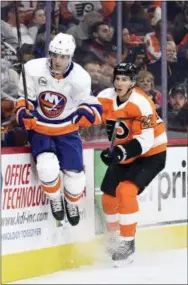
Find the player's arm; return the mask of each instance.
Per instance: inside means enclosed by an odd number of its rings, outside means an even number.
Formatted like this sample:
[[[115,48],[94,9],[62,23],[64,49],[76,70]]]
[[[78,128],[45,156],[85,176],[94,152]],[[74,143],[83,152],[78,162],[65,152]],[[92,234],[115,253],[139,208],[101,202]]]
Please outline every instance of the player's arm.
[[[154,143],[154,127],[156,123],[156,118],[155,114],[152,109],[148,105],[148,108],[144,108],[136,106],[134,106],[134,115],[132,118],[133,121],[131,129],[133,135],[133,139],[127,143],[126,144],[122,144],[115,146],[112,154],[110,154],[108,149],[104,151],[103,152],[101,156],[102,160],[107,164],[114,163],[118,163],[128,159],[136,157],[145,153],[151,149]]]
[[[132,158],[143,154],[150,150],[154,143],[154,130],[153,125],[154,127],[155,115],[151,114],[146,116],[145,115],[137,117],[133,123],[133,127],[137,128],[137,134],[135,134],[133,139],[131,141],[124,145],[120,146],[122,151],[124,152],[124,156],[126,156],[125,160],[126,159]]]
[[[101,124],[102,106],[96,97],[92,95],[91,88],[91,79],[89,75],[90,74],[84,73],[84,78],[82,79],[82,83],[79,87],[77,92],[78,92],[77,97],[78,99],[76,103],[78,107],[77,108],[74,121],[76,124],[77,122],[79,126],[84,127],[88,127],[92,125],[97,125]]]

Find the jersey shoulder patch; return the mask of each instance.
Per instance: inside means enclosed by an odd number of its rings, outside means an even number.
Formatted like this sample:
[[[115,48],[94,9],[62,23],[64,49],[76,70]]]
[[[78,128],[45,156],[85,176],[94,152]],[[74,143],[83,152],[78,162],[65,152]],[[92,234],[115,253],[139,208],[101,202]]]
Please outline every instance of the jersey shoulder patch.
[[[70,74],[70,78],[68,75],[68,78],[71,82],[74,88],[75,87],[77,89],[83,89],[85,87],[90,87],[91,89],[91,78],[89,74],[83,67],[78,64],[74,62],[74,66],[72,72]]]
[[[132,103],[137,106],[137,109],[138,107],[142,115],[148,115],[153,114],[154,110],[153,111],[153,107],[149,99],[149,98],[142,90],[135,88],[129,99],[129,102]]]
[[[28,74],[28,75],[35,76],[41,75],[42,72],[42,75],[45,71],[46,73],[47,66],[46,64],[47,58],[41,58],[37,59],[34,59],[29,61],[24,65],[25,69]]]
[[[112,99],[116,96],[114,88],[107,88],[105,89],[98,94],[97,97],[97,98]]]

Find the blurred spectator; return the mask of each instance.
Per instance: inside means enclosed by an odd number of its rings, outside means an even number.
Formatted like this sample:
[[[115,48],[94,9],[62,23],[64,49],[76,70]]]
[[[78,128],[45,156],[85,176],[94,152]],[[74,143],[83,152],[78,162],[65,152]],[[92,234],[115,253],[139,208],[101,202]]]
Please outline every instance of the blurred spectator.
[[[113,45],[108,47],[107,48],[104,53],[104,58],[106,63],[105,64],[106,68],[108,65],[110,69],[110,67],[114,68],[117,64],[117,47]]]
[[[162,20],[158,21],[154,27],[154,32],[148,33],[145,36],[144,41],[146,48],[146,53],[148,60],[150,63],[154,63],[155,62],[161,58],[161,50],[160,46],[161,38],[161,21]]]
[[[91,33],[93,37],[93,39],[88,42],[88,50],[89,50],[100,56],[104,57],[105,51],[108,47],[113,45],[112,43],[113,33],[114,31],[110,24],[106,22],[102,22],[95,24],[91,29]]]
[[[20,29],[22,44],[24,43],[33,44],[33,42],[34,42],[29,33],[29,31],[27,27],[23,24],[25,19],[25,10],[23,5],[19,4],[17,6],[18,13],[18,17],[20,22]],[[17,31],[15,6],[14,3],[11,3],[7,8],[7,16],[8,20],[7,21],[10,26],[12,29],[13,34],[17,37]]]
[[[147,10],[148,15],[152,26],[154,26],[158,23],[157,22],[161,20],[161,6],[162,2],[161,4],[162,1],[152,1],[151,6],[150,4]]]
[[[161,20],[156,23],[156,25],[152,28],[154,28],[154,32],[146,34],[144,40],[144,41],[146,48],[146,53],[148,60],[150,64],[154,63],[161,58]],[[176,47],[173,39],[172,35],[168,34],[167,37],[167,42],[171,42],[171,46]]]
[[[161,85],[161,73],[158,71],[161,70],[161,19],[156,25],[154,28],[155,32],[147,34],[146,35],[144,40],[146,49],[146,53],[148,61],[148,71],[150,71],[154,76],[157,87]],[[171,84],[170,81],[174,80],[178,75],[176,74],[180,71],[178,70],[177,57],[176,46],[173,39],[172,35],[168,34],[167,37],[167,69],[169,84],[169,89]]]
[[[15,116],[15,111],[14,113],[16,100],[6,93],[1,90],[1,142],[2,146],[23,146],[27,144],[27,135],[26,131],[19,127],[18,126]],[[11,88],[11,85],[8,87]]]
[[[171,89],[169,93],[168,114],[167,112],[168,118],[168,128],[169,130],[180,131],[187,131],[188,123],[188,111],[187,92],[186,87],[183,83],[178,85],[174,85]],[[161,111],[161,109],[159,113],[160,115]]]
[[[20,50],[20,52],[22,56],[23,63],[25,63],[30,60],[34,58],[34,45],[24,44],[23,44]]]
[[[40,58],[45,57],[45,50],[46,34],[46,29],[45,25],[42,25],[39,29],[37,34],[36,39],[34,46],[34,54],[35,58]],[[54,35],[55,37],[56,31],[56,27],[53,25],[51,25],[51,34],[50,39],[53,39]]]
[[[12,30],[12,29],[9,24],[2,20],[1,21],[1,41],[5,42],[7,43],[15,49],[18,47],[18,40],[16,36],[14,34]]]
[[[174,20],[173,27],[173,36],[176,44],[179,45],[182,40],[183,40],[185,36],[188,32],[188,5],[187,1],[182,1],[182,12],[178,13],[175,18]]]
[[[13,69],[12,68],[12,64],[8,61],[5,59],[1,59],[1,90],[7,94],[8,94],[10,98],[18,98],[18,88],[19,76],[17,72]]]
[[[84,15],[83,20],[80,21],[78,25],[75,25],[69,28],[66,32],[68,34],[70,34],[74,36],[76,43],[78,47],[81,47],[84,40],[87,40],[91,38],[90,31],[91,27],[97,23],[102,22],[104,18],[101,14],[95,11],[91,11]]]
[[[145,70],[146,72],[147,68],[147,60],[145,50],[145,46],[143,45],[139,45],[138,47],[134,48],[133,58],[133,62],[138,68],[138,70]]]
[[[15,100],[11,98],[11,97],[1,90],[1,142],[2,146],[6,146],[5,140],[9,131],[13,130],[16,126],[16,123],[14,114]]]
[[[126,28],[124,28],[122,32],[122,38],[123,48],[122,61],[129,62],[134,62],[136,65],[136,62],[135,62],[137,59],[137,66],[138,66],[138,62],[140,66],[141,64],[139,63],[139,58],[138,61],[137,58],[138,55],[138,58],[141,57],[145,58],[145,51],[143,48],[143,43],[142,39],[134,34],[130,34],[128,29]]]
[[[86,71],[90,74],[92,82],[92,91],[95,97],[101,90],[111,86],[111,76],[107,76],[109,75],[104,73],[104,67],[101,67],[99,63],[99,62],[96,61],[91,59],[91,60],[86,62],[83,66]]]
[[[122,1],[123,5],[122,12],[122,26],[127,28],[130,32],[131,33],[133,33],[137,35],[146,35],[144,34],[152,31],[149,18],[142,5],[142,1]],[[113,14],[111,17],[113,26],[115,27],[116,26],[117,18],[117,5],[114,10]]]
[[[6,42],[2,40],[1,43],[1,58],[3,58],[12,63],[12,64],[16,64],[18,63],[17,50],[12,46]]]
[[[88,13],[92,11],[96,11],[101,13],[104,17],[108,17],[113,11],[115,6],[116,6],[116,1],[72,1],[70,0],[66,1],[62,1],[60,5],[61,17],[64,18],[65,23],[68,18],[69,20],[73,18],[77,20],[78,21],[83,20],[84,16]]]
[[[36,37],[36,36],[40,27],[46,23],[46,18],[45,11],[42,9],[36,9],[33,11],[32,20],[33,24],[29,29],[29,33],[35,43]]]
[[[167,60],[169,63],[172,62],[177,62],[177,53],[176,46],[174,41],[167,41],[167,46],[166,50]]]
[[[132,47],[136,47],[143,43],[142,39],[138,36],[134,34],[130,34],[129,30],[126,28],[124,28],[122,32],[123,43],[127,45]]]
[[[142,89],[153,101],[155,103],[156,109],[160,108],[161,107],[162,99],[162,94],[158,91],[155,89],[154,82],[154,78],[152,74],[150,72],[146,71],[140,71],[137,76],[136,82],[138,87]]]
[[[3,58],[9,61],[13,64],[16,64],[18,60],[17,55],[18,40],[16,36],[13,33],[11,28],[9,24],[3,21],[1,21],[1,58]]]

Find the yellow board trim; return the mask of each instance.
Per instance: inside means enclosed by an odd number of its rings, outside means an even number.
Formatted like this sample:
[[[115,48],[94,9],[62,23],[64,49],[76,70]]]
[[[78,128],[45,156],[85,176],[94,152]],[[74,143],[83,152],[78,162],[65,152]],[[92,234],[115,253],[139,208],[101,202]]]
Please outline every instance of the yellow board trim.
[[[80,266],[92,264],[95,260],[94,256],[100,243],[101,245],[102,236],[91,241],[87,242],[56,246],[33,251],[24,252],[2,256],[2,283],[12,282],[17,280],[24,279],[47,274],[62,270],[76,268]],[[136,236],[136,248],[139,250],[162,250],[175,249],[185,247],[187,247],[187,224],[183,224],[184,225],[167,226],[156,228],[148,228],[139,230]]]
[[[182,224],[178,225],[171,225],[154,228],[147,228],[140,230],[137,234],[136,243],[136,247],[140,250],[149,250],[154,251],[175,249],[187,247],[188,245],[188,229],[187,224]]]

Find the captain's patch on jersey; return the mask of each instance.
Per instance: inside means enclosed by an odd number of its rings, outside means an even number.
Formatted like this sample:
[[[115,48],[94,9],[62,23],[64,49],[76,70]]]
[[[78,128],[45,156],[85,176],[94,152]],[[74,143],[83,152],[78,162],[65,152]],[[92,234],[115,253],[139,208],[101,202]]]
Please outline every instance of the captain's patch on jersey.
[[[44,91],[46,92],[42,92],[39,96],[39,101],[40,107],[45,116],[49,118],[55,118],[59,116],[63,111],[65,107],[67,100],[65,96],[59,93],[58,93],[51,91]]]
[[[48,85],[47,84],[47,79],[44,77],[40,77],[38,80],[39,85],[44,86]]]

